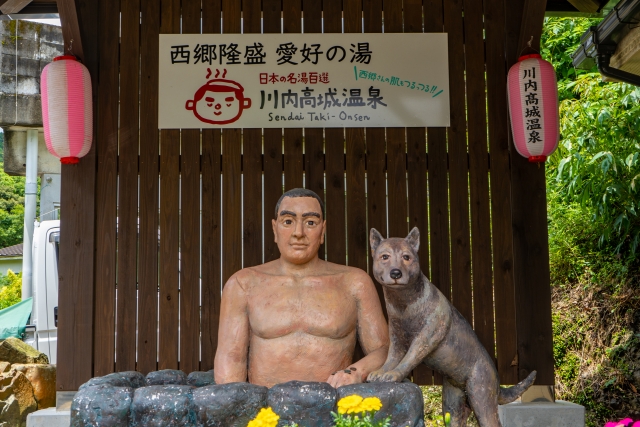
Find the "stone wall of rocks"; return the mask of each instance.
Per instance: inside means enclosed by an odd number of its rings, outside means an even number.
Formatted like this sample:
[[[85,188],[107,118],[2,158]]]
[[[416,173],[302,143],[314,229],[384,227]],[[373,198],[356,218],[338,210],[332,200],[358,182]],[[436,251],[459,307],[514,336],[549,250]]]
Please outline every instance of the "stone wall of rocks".
[[[48,364],[47,356],[19,340],[14,338],[9,338],[0,343],[0,427],[25,427],[27,415],[38,410],[55,406],[56,390],[56,366]]]
[[[92,379],[81,387],[72,404],[71,415],[71,427],[157,427],[244,427],[257,415],[261,408],[271,407],[280,417],[279,426],[286,426],[296,422],[300,427],[333,427],[331,412],[336,410],[337,401],[343,397],[355,394],[365,397],[376,396],[382,401],[383,407],[376,415],[376,420],[392,416],[392,426],[403,427],[424,427],[422,394],[418,386],[412,383],[384,383],[351,385],[335,389],[326,383],[292,381],[269,388],[246,383],[214,384],[213,371],[203,372],[194,372],[187,376],[181,371],[165,370],[150,373],[145,377],[137,372],[122,372]]]

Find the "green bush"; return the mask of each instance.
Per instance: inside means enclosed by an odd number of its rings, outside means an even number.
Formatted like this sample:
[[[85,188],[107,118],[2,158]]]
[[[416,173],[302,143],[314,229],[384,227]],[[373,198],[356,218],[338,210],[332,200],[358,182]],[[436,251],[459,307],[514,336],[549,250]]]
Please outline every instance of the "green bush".
[[[589,27],[596,24],[598,20],[570,18],[548,18],[545,22],[542,40],[542,55],[555,66],[558,81],[560,102],[560,127],[561,137],[557,152],[548,161],[547,175],[549,191],[555,192],[556,203],[571,205],[576,210],[578,205],[590,220],[598,223],[598,245],[605,250],[610,249],[626,257],[635,258],[640,242],[639,194],[640,178],[640,88],[621,83],[603,83],[597,70],[574,70],[570,55],[578,48],[581,36]]]
[[[22,281],[22,273],[16,274],[9,269],[7,275],[0,275],[0,310],[11,306],[21,301]]]

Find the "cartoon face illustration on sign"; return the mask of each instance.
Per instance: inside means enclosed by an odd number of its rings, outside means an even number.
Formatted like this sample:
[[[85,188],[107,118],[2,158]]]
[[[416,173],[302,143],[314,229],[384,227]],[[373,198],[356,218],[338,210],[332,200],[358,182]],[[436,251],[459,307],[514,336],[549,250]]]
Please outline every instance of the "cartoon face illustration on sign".
[[[200,121],[207,123],[221,125],[232,123],[238,120],[242,114],[243,110],[251,107],[251,99],[244,97],[244,88],[238,83],[232,80],[220,79],[214,79],[209,81],[197,90],[193,100],[187,100],[185,108],[193,112]]]

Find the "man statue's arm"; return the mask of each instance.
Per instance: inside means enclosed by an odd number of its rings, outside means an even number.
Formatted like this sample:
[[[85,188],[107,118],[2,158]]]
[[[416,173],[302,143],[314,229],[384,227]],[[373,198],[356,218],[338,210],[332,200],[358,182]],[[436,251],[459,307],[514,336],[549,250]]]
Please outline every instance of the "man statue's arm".
[[[222,293],[220,317],[218,336],[218,344],[214,364],[214,372],[216,384],[222,384],[234,382],[247,382],[247,364],[249,340],[249,323],[247,307],[247,296],[245,290],[235,274],[227,282]]]
[[[350,374],[340,371],[330,377],[328,381],[332,386],[337,387],[348,384],[364,382],[370,373],[380,368],[386,360],[389,346],[389,330],[383,314],[380,300],[374,284],[366,272],[359,270],[354,274],[353,289],[357,304],[357,318],[359,342],[366,356],[353,364],[349,365]]]

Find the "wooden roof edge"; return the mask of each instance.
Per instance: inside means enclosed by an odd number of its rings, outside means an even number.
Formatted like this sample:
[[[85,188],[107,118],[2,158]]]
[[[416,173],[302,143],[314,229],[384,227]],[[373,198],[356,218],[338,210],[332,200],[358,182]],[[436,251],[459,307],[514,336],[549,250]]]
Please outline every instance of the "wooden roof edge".
[[[575,15],[580,16],[592,15],[599,12],[593,10],[599,10],[609,2],[606,0],[547,0],[546,13],[560,13],[567,16]],[[24,18],[28,15],[58,14],[58,7],[55,0],[32,0],[17,14],[21,15],[18,19]],[[19,0],[0,0],[0,13],[4,4],[14,1],[21,1]],[[4,14],[1,12],[0,17]]]
[[[29,1],[23,0],[20,2],[25,4],[24,6],[16,5],[17,0],[0,0],[0,19],[12,19],[39,18],[49,15],[58,14],[58,8],[55,0],[35,0]]]
[[[58,14],[59,12],[64,43],[64,53],[74,55],[82,61],[84,58],[82,40],[75,0],[57,0]]]

